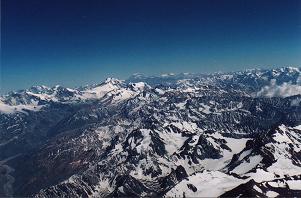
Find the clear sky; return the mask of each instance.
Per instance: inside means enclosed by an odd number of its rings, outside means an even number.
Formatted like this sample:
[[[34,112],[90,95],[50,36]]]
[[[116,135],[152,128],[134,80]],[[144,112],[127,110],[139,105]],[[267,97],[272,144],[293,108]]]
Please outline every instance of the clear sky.
[[[115,77],[123,79],[134,73],[143,73],[148,75],[173,72],[175,73],[186,72],[202,73],[237,70],[256,67],[301,66],[301,0],[187,0],[136,0],[38,0],[2,0],[1,11],[1,56],[1,93],[40,84],[51,86],[58,84],[70,87],[100,82],[107,77]]]

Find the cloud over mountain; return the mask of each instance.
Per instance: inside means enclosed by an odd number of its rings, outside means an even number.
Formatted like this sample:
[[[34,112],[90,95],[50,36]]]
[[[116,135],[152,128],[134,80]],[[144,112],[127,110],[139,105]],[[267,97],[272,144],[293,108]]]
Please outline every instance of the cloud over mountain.
[[[276,84],[276,80],[274,79],[272,79],[270,85],[264,86],[257,94],[257,96],[272,97],[287,97],[301,94],[301,86],[297,84],[293,84],[285,82],[283,84],[279,85]]]

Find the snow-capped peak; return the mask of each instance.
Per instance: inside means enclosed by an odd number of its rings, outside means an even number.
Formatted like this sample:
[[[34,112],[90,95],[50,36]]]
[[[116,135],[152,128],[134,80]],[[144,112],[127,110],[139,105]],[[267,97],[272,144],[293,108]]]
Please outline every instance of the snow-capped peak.
[[[105,83],[118,84],[122,83],[122,81],[118,79],[109,77],[110,78],[105,78],[107,79],[103,82]]]
[[[146,87],[149,88],[150,88],[150,86],[143,82],[138,82],[136,83],[130,83],[129,86],[130,88],[131,86],[132,90],[137,91],[145,89]]]
[[[121,83],[123,82],[119,80],[114,78],[108,78],[102,83],[97,85],[83,91],[84,98],[88,99],[89,98],[100,98],[104,96],[106,94],[112,91],[115,91],[121,88]]]
[[[162,77],[166,77],[175,76],[175,73],[167,73],[159,75]]]
[[[289,91],[295,95],[299,93],[300,87],[299,83],[301,78],[299,68],[287,67],[286,68],[274,69],[269,70],[255,69],[243,72],[236,72],[219,74],[203,75],[184,73],[176,75],[172,73],[149,77],[139,74],[134,75],[125,81],[114,78],[108,78],[99,84],[77,89],[73,89],[67,88],[57,85],[51,88],[44,86],[35,86],[23,91],[13,92],[3,97],[2,103],[8,105],[14,106],[19,105],[28,105],[37,104],[41,105],[48,102],[60,102],[69,103],[83,101],[93,99],[101,99],[105,96],[115,98],[119,101],[136,96],[141,91],[147,89],[163,90],[172,89],[189,93],[196,93],[202,90],[210,91],[209,87],[214,91],[221,93],[229,91],[228,86],[230,85],[230,91],[241,92],[241,95],[257,97],[269,96],[274,96],[271,91],[275,92],[277,97],[285,97],[293,95],[284,93],[284,91]],[[271,80],[276,82],[274,85],[275,91],[269,87]],[[212,86],[217,87],[213,90]],[[266,89],[271,90],[266,92]],[[269,93],[268,95],[263,93]]]

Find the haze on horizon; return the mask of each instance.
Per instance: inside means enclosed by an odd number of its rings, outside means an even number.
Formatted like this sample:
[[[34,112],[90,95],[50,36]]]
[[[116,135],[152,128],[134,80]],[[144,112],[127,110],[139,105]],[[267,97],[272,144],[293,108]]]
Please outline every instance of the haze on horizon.
[[[136,0],[123,1],[83,0],[72,1],[68,0],[1,0],[1,69],[0,94],[34,85],[43,85],[52,86],[58,84],[70,87],[101,82],[107,77],[126,78],[134,73],[142,73],[148,75],[154,75],[162,73],[179,73],[183,72],[198,73],[204,73],[222,71],[234,71],[257,67],[264,67],[301,66],[301,0],[256,0],[252,1],[238,0],[219,1],[215,0],[160,1]]]

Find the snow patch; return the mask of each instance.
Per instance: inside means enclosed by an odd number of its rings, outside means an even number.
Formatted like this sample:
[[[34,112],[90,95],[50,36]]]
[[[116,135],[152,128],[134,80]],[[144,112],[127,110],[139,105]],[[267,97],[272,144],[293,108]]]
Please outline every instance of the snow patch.
[[[260,163],[263,158],[262,156],[258,155],[254,156],[251,156],[248,161],[245,161],[236,167],[232,172],[238,174],[242,174],[246,173],[254,168]]]
[[[166,195],[168,197],[183,197],[183,193],[184,193],[186,197],[217,197],[228,191],[245,182],[245,181],[234,177],[223,173],[218,171],[205,171],[202,173],[197,173],[194,175],[188,177],[188,180],[184,180],[182,181],[169,191]],[[197,189],[195,193],[190,189],[188,187],[189,183],[190,184],[194,185]]]
[[[267,191],[266,195],[269,197],[275,197],[279,195],[279,193],[272,191]]]
[[[288,181],[287,182],[287,183],[290,189],[295,190],[301,190],[301,180],[290,180]]]

